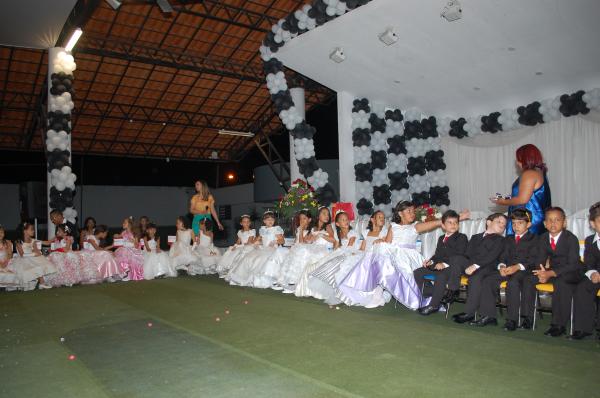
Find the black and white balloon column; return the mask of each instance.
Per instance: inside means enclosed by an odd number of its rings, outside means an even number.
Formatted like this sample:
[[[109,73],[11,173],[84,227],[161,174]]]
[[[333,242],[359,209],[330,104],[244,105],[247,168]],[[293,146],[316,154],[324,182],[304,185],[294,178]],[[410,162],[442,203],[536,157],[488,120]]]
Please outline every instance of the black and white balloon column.
[[[73,99],[74,91],[73,87],[74,79],[73,73],[76,67],[73,57],[62,48],[49,48],[48,112],[48,121],[46,135],[46,146],[48,173],[48,204],[49,210],[61,210],[66,220],[74,223],[77,213],[73,206],[76,176],[72,171],[71,164],[71,113],[74,107]]]
[[[306,122],[295,107],[285,78],[284,65],[274,56],[286,42],[299,35],[313,29],[361,5],[367,4],[371,0],[316,0],[309,4],[305,5],[274,25],[263,41],[260,52],[264,65],[268,88],[278,114],[280,118],[294,139],[294,153],[300,172],[316,190],[317,198],[322,205],[327,205],[336,200],[335,192],[329,182],[329,175],[320,168],[315,157],[313,138],[316,130]]]

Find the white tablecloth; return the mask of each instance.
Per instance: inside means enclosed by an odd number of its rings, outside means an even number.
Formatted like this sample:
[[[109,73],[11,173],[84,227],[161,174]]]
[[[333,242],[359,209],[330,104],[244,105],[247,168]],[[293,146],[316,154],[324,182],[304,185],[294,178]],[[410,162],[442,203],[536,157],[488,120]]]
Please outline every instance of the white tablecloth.
[[[593,233],[589,225],[587,216],[589,211],[585,209],[567,217],[567,229],[576,235],[580,241]],[[460,232],[464,233],[470,239],[472,235],[479,233],[484,232],[485,228],[485,213],[481,212],[471,212],[471,219],[460,222]],[[430,258],[435,252],[437,241],[440,235],[444,234],[443,229],[439,228],[435,230],[421,235],[421,252],[425,258]]]

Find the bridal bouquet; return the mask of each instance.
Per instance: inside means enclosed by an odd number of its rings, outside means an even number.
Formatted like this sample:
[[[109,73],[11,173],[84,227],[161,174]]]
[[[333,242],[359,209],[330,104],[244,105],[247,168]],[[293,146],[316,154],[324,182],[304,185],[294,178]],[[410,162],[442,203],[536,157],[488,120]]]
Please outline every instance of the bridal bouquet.
[[[275,205],[276,209],[281,217],[288,219],[292,218],[299,211],[305,209],[309,210],[313,216],[316,214],[319,204],[315,196],[314,189],[305,181],[297,178],[292,184],[289,190],[285,195],[281,196],[279,200]]]
[[[433,221],[439,219],[441,219],[442,215],[441,211],[436,207],[428,204],[424,204],[416,207],[415,212],[416,216],[416,220],[422,222]]]

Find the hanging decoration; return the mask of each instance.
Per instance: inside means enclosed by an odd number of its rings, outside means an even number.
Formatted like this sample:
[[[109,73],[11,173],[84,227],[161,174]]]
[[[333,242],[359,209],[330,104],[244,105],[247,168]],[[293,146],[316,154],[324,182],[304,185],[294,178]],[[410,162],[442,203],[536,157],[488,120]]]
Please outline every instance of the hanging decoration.
[[[73,204],[76,176],[72,171],[71,164],[71,114],[74,107],[73,97],[74,93],[73,85],[74,79],[73,73],[76,68],[73,56],[61,48],[52,48],[49,52],[49,65],[48,114],[46,136],[46,148],[48,172],[49,196],[49,206],[51,210],[58,210],[62,212],[66,220],[74,223],[77,216]]]

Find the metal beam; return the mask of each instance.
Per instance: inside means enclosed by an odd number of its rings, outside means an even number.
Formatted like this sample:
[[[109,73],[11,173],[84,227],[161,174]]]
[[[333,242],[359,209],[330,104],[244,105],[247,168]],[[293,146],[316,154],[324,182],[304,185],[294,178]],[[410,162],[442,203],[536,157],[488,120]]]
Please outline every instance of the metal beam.
[[[182,70],[204,73],[264,84],[265,80],[264,74],[260,64],[250,65],[238,63],[228,58],[209,56],[204,56],[171,48],[165,49],[137,43],[137,42],[86,36],[84,43],[76,48],[74,52],[125,60]]]
[[[214,0],[204,0],[201,2],[193,2],[194,5],[201,5],[202,11],[193,10],[184,6],[180,7],[173,6],[173,9],[181,13],[192,15],[224,23],[228,25],[232,25],[260,32],[267,33],[270,29],[261,27],[264,22],[268,23],[269,27],[277,23],[278,19],[274,17],[256,12],[251,11],[244,8],[223,3],[225,2]],[[237,14],[243,15],[247,22],[243,22],[240,20],[234,20],[233,17]],[[192,3],[192,2],[183,0],[184,3]]]

